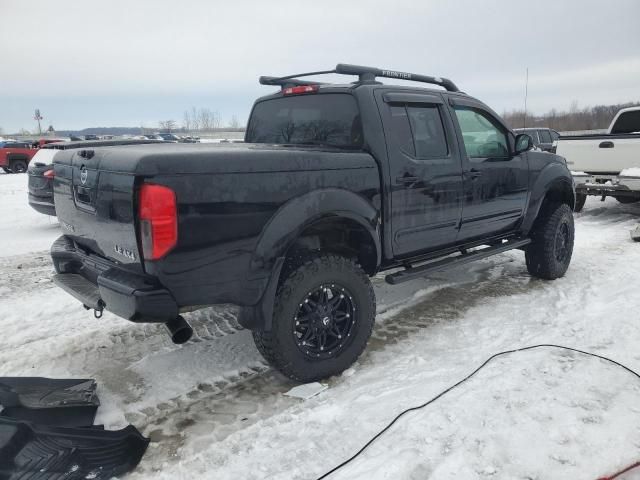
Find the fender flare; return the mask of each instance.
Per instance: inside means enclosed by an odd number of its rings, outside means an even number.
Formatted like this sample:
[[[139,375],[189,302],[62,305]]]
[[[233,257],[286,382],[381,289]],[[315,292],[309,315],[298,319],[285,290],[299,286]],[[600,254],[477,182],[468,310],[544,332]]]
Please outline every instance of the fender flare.
[[[554,188],[558,187],[567,192],[570,192],[574,202],[569,206],[573,209],[575,202],[575,190],[572,177],[567,171],[565,166],[559,163],[553,163],[546,166],[539,174],[530,190],[530,195],[527,210],[523,220],[521,229],[523,233],[528,234],[534,223],[539,213],[547,193]]]
[[[276,259],[285,255],[293,243],[306,228],[323,217],[345,218],[356,222],[366,230],[372,239],[376,249],[376,261],[378,266],[381,261],[381,245],[379,231],[379,225],[380,213],[369,201],[357,194],[347,190],[335,188],[326,188],[313,191],[290,200],[279,208],[264,228],[258,240],[250,265],[250,270],[255,272],[261,269],[269,269]]]
[[[380,212],[367,200],[354,192],[337,188],[326,188],[313,191],[292,199],[280,207],[265,226],[259,238],[250,263],[249,278],[268,277],[262,296],[256,305],[241,308],[238,320],[241,325],[250,329],[271,329],[274,301],[281,270],[288,250],[304,230],[318,220],[327,217],[344,218],[354,221],[367,231],[372,240],[376,250],[376,266],[380,265],[382,253],[379,228]]]

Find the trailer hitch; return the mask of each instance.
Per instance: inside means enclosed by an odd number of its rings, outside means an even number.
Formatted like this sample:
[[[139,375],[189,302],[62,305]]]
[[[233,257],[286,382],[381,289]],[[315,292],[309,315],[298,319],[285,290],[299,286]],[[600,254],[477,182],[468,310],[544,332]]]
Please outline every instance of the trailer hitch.
[[[87,310],[92,310],[93,308],[94,314],[94,318],[99,319],[103,316],[103,312],[105,305],[103,301],[99,299],[99,301],[96,308],[83,304],[83,307]]]

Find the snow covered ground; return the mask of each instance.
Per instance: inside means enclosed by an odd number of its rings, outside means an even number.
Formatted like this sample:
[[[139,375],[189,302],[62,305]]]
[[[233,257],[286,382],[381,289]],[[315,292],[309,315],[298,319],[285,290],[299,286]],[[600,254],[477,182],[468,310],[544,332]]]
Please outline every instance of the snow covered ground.
[[[0,175],[0,199],[4,212],[0,225],[3,249],[0,258],[0,375],[88,376],[97,378],[102,404],[98,421],[114,429],[132,422],[153,440],[139,468],[129,478],[138,480],[218,478],[267,479],[314,479],[350,456],[404,408],[422,403],[470,373],[489,356],[502,350],[540,343],[558,343],[609,356],[640,371],[640,288],[640,244],[630,241],[629,232],[640,219],[640,205],[619,205],[614,199],[601,203],[590,197],[582,214],[576,215],[576,244],[573,261],[566,277],[551,283],[528,277],[521,252],[510,252],[460,269],[392,288],[377,277],[378,322],[366,353],[350,371],[327,382],[330,388],[306,402],[282,395],[294,385],[264,364],[254,347],[249,333],[238,326],[233,307],[221,307],[189,315],[196,331],[195,340],[181,347],[172,344],[160,325],[134,325],[107,313],[99,321],[50,282],[52,271],[46,250],[60,232],[54,220],[31,211],[26,202],[26,175]],[[499,358],[468,382],[425,409],[408,414],[359,457],[330,479],[595,479],[640,460],[640,381],[629,373],[597,359],[561,351],[539,349]],[[631,472],[622,479],[640,479],[640,474]]]
[[[52,242],[61,234],[56,218],[40,214],[28,206],[27,199],[27,183],[28,179],[26,174],[7,174],[0,170],[0,257],[5,257],[39,251],[48,250]]]

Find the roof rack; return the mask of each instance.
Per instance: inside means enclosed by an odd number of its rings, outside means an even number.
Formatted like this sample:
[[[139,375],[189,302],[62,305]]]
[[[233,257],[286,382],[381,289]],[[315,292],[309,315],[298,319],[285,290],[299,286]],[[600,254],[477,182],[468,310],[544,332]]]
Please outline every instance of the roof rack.
[[[365,84],[376,83],[376,77],[381,77],[412,81],[431,84],[438,85],[444,88],[448,91],[455,92],[459,91],[458,87],[450,80],[446,78],[428,76],[417,74],[357,65],[343,64],[337,64],[334,70],[329,70],[303,73],[281,77],[269,77],[261,76],[259,80],[260,84],[265,85],[277,85],[284,89],[292,86],[309,85],[323,85],[327,83],[299,80],[294,77],[299,77],[326,74],[338,74],[359,76],[358,83]]]

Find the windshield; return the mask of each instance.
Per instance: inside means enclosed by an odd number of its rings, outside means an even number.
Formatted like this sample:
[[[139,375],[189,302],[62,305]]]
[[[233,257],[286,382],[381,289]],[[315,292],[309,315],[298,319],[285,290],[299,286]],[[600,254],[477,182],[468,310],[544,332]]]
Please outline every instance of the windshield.
[[[285,97],[263,101],[255,105],[246,134],[246,142],[255,143],[309,145],[322,145],[346,148],[360,148],[363,142],[360,116],[355,99],[350,94],[316,94]]]

